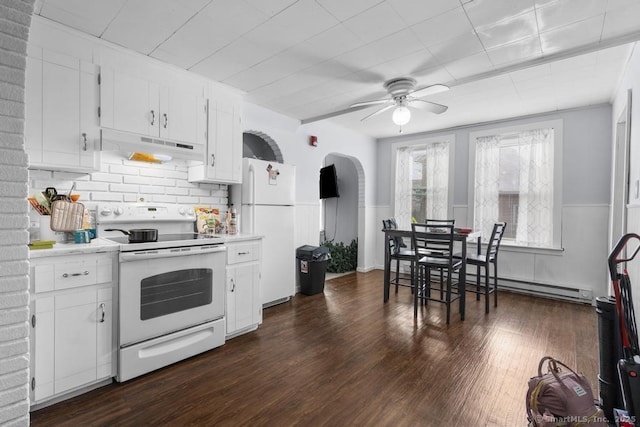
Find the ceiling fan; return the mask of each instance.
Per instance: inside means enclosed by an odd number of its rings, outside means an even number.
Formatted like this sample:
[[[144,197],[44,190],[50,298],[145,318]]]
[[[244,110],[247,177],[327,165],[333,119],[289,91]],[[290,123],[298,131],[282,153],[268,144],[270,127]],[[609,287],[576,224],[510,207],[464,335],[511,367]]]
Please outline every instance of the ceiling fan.
[[[384,105],[383,107],[368,115],[361,119],[361,122],[389,110],[394,109],[392,117],[393,122],[398,126],[402,126],[408,123],[411,117],[411,112],[408,107],[416,108],[428,111],[436,114],[440,114],[447,111],[448,107],[443,105],[423,100],[418,98],[449,90],[448,86],[441,84],[437,84],[415,89],[416,80],[408,77],[401,77],[388,80],[383,84],[384,88],[388,91],[390,98],[377,100],[360,102],[350,105],[349,109],[354,108],[358,109],[374,105]]]

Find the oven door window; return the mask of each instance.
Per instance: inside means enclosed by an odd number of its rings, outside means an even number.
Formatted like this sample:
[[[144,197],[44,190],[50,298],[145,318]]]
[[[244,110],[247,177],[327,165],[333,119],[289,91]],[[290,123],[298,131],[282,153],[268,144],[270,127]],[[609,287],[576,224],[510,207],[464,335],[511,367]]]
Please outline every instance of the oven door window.
[[[145,278],[141,280],[140,301],[140,320],[147,320],[201,306],[212,304],[212,292],[213,270],[205,268],[195,268],[168,272]]]

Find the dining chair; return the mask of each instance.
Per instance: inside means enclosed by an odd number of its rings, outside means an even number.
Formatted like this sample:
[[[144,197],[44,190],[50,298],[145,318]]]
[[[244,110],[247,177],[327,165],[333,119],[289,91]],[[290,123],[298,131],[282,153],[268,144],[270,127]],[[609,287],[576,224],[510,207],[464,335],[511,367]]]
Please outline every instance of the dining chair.
[[[413,293],[414,262],[415,255],[413,250],[409,249],[400,236],[391,236],[388,240],[390,259],[389,259],[387,268],[391,271],[391,263],[395,260],[395,276],[389,279],[389,285],[395,285],[395,293],[397,293],[399,286],[406,286],[411,287]],[[384,230],[397,230],[397,223],[395,218],[390,218],[382,221]],[[409,262],[410,266],[410,277],[402,276],[400,273],[400,267],[401,261]]]
[[[467,290],[476,294],[476,299],[480,300],[480,295],[484,294],[485,298],[485,313],[489,313],[489,294],[494,293],[494,307],[497,307],[498,289],[498,273],[497,268],[498,252],[503,235],[506,228],[506,222],[500,222],[494,224],[490,238],[488,242],[485,254],[467,254],[466,258],[468,265],[476,265],[476,289],[468,288]],[[494,265],[493,285],[490,284],[490,264]],[[481,269],[484,268],[484,284],[482,284],[481,277]]]
[[[461,299],[460,304],[464,301],[462,294],[455,285],[459,282],[462,265],[462,259],[454,257],[453,251],[454,247],[454,220],[436,220],[428,219],[423,223],[412,223],[412,243],[415,254],[415,260],[417,275],[415,282],[414,299],[414,317],[417,317],[418,302],[426,304],[428,300],[446,304],[446,324],[450,323],[451,304],[457,299]],[[438,284],[439,296],[432,296],[432,284]],[[438,272],[438,278],[433,281],[432,272]],[[454,283],[454,275],[457,271],[459,280]],[[461,305],[460,310],[462,319],[464,309]]]

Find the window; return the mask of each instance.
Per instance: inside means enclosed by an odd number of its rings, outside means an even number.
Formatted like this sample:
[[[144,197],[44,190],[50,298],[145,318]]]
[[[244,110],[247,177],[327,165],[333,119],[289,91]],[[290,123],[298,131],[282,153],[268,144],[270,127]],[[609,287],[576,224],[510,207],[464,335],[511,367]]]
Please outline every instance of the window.
[[[546,248],[560,248],[561,155],[562,121],[552,121],[511,128],[497,129],[487,132],[471,133],[470,138],[471,175],[473,184],[470,189],[470,206],[472,213],[472,223],[474,228],[482,231],[483,239],[488,239],[495,222],[503,221],[507,223],[504,241],[515,245]]]
[[[406,229],[410,227],[411,222],[424,222],[425,218],[446,219],[450,217],[449,205],[452,198],[450,192],[452,188],[450,181],[450,174],[452,157],[450,154],[452,137],[435,139],[407,145],[394,145],[395,159],[395,181],[394,214],[400,228]]]

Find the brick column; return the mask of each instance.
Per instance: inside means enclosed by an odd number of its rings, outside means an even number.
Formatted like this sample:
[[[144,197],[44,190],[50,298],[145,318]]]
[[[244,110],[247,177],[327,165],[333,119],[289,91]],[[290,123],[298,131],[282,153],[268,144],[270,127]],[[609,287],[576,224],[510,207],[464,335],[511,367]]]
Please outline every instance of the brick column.
[[[15,426],[27,426],[29,422],[29,338],[28,247],[28,219],[27,184],[28,180],[27,157],[24,148],[25,84],[26,48],[35,0],[0,0],[0,423]]]

